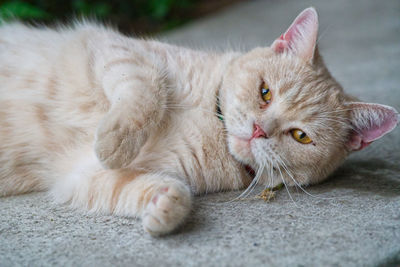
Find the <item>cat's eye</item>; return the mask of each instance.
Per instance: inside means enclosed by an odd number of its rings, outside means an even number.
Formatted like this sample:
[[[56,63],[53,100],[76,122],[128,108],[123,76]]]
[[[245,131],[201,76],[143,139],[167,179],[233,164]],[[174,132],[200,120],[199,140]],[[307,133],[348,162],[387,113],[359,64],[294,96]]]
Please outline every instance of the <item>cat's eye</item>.
[[[293,138],[297,141],[303,144],[309,144],[313,141],[312,140],[306,133],[299,129],[294,129],[290,131]]]
[[[267,104],[270,103],[271,99],[272,99],[272,95],[270,90],[268,86],[264,81],[261,86],[260,93],[261,91],[261,96],[262,98]]]

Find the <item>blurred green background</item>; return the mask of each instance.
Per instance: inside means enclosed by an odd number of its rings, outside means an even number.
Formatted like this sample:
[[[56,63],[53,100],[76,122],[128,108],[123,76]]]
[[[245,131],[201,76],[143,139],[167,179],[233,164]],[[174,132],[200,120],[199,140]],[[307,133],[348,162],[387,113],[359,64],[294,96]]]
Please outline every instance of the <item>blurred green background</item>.
[[[141,34],[149,34],[171,29],[181,25],[191,20],[208,14],[218,10],[241,0],[116,0],[112,1],[96,0],[73,0],[69,1],[61,0],[30,0],[26,1],[18,0],[0,0],[0,17],[5,21],[15,18],[29,22],[38,22],[46,24],[51,24],[56,21],[67,22],[74,18],[87,17],[116,25],[121,31],[129,33],[134,32]]]

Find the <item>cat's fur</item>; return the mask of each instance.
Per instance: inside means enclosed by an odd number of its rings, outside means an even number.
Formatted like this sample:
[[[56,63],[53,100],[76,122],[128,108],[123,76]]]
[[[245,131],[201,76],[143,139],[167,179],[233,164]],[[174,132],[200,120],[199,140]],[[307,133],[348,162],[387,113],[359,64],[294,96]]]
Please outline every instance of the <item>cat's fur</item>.
[[[128,38],[110,29],[88,23],[78,23],[75,27],[54,30],[47,28],[32,28],[16,23],[0,26],[0,196],[47,189],[56,201],[92,211],[140,217],[146,230],[152,234],[162,234],[170,232],[183,222],[191,209],[192,194],[244,188],[250,184],[252,177],[244,169],[245,164],[257,171],[257,182],[272,186],[284,181],[288,185],[303,185],[321,181],[338,166],[349,152],[360,149],[393,129],[398,120],[396,111],[390,107],[374,104],[353,103],[354,99],[344,94],[339,84],[329,75],[316,48],[318,22],[315,10],[311,7],[302,12],[288,30],[269,47],[255,49],[247,53],[230,52],[221,54],[197,51],[157,42]],[[314,140],[312,144],[302,144],[291,138],[290,129],[300,128]],[[272,101],[267,105],[260,96],[261,81],[267,82],[272,92]],[[219,120],[215,114],[218,97],[224,121]],[[252,138],[256,124],[263,131],[263,135]]]

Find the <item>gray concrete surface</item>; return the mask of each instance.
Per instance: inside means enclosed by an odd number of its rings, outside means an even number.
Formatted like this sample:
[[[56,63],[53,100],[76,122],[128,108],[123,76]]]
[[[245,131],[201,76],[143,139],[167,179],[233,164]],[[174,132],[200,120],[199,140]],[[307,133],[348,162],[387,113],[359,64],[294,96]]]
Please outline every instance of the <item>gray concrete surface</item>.
[[[51,265],[80,266],[297,266],[399,266],[400,259],[400,129],[392,133],[365,150],[354,155],[325,183],[307,189],[314,197],[292,189],[293,202],[284,190],[279,192],[275,201],[268,203],[257,200],[249,200],[226,204],[220,203],[237,196],[237,192],[215,194],[196,198],[193,212],[186,226],[175,234],[162,238],[152,238],[143,232],[139,222],[134,219],[88,215],[49,203],[44,194],[39,193],[0,199],[0,266],[47,266]],[[320,14],[320,47],[330,69],[347,90],[367,101],[374,101],[391,105],[400,110],[400,6],[399,0],[308,1],[290,0],[272,1],[249,1],[170,33],[165,37],[171,42],[194,47],[219,48],[228,44],[233,47],[243,49],[270,44],[290,23],[303,8],[314,5]]]

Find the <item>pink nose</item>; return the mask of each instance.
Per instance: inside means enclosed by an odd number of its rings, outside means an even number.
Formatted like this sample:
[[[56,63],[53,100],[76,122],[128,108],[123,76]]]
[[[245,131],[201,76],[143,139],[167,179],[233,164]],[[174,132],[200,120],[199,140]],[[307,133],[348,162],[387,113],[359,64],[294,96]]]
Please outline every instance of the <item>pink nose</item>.
[[[256,138],[268,138],[268,136],[262,129],[258,124],[254,124],[253,128],[254,130],[253,129],[253,134],[251,138],[251,139]]]

